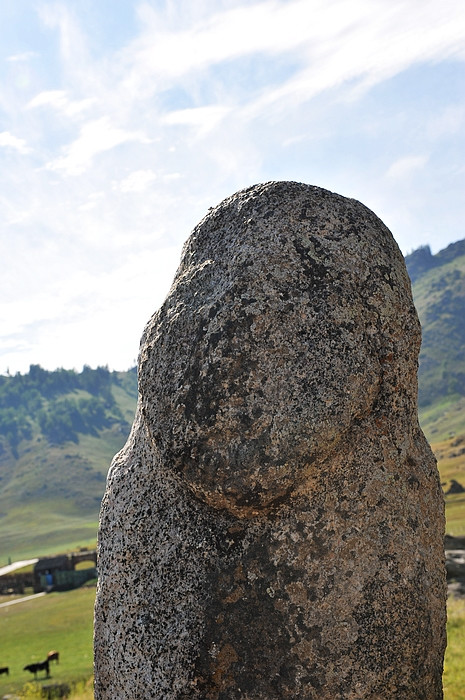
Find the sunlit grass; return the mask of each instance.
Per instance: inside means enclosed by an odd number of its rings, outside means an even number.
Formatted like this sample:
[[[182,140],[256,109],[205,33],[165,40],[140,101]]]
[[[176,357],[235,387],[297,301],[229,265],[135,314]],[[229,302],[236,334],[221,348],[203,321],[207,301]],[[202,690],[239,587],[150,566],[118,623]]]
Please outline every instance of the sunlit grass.
[[[56,502],[54,512],[49,508],[45,509],[43,504],[37,503],[30,504],[27,509],[14,508],[2,520],[2,540],[0,548],[0,566],[8,565],[10,559],[14,561],[76,550],[82,547],[95,548],[97,533],[97,520],[96,515],[92,520],[87,516],[80,516],[71,510],[67,512],[66,503]]]
[[[444,673],[443,679],[444,683],[444,700],[465,700],[465,665],[464,661],[465,655],[465,599],[449,598],[448,603],[448,623],[447,627],[448,637],[448,641],[445,658]]]
[[[438,462],[438,467],[443,488],[447,491],[450,484],[451,480],[455,480],[465,487],[465,431],[444,440],[433,442],[431,446]],[[446,526],[446,533],[457,536],[465,534],[465,493],[449,494],[445,496]]]
[[[65,593],[54,593],[0,609],[0,653],[1,665],[10,667],[10,676],[0,676],[0,697],[6,694],[19,694],[27,683],[29,693],[37,691],[45,680],[40,673],[36,684],[30,674],[22,669],[28,664],[43,661],[50,650],[57,650],[61,653],[59,663],[51,662],[50,667],[51,678],[46,680],[47,684],[57,683],[84,684],[91,677],[93,670],[93,609],[95,597],[95,587],[84,587]]]

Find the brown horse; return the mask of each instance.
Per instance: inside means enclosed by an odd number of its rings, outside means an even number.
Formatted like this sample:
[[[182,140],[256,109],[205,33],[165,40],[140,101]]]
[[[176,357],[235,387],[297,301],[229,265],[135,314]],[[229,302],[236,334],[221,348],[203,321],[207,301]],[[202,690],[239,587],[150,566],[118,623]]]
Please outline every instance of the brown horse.
[[[55,659],[56,663],[59,663],[59,652],[55,650],[51,650],[53,651],[49,651],[47,655],[47,661],[49,662]]]

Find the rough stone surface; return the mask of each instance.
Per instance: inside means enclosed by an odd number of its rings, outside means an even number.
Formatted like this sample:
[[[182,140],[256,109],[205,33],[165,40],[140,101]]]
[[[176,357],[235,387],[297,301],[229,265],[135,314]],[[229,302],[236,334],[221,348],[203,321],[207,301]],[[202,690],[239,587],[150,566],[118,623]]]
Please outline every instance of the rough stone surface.
[[[181,263],[167,299],[145,328],[140,350],[138,411],[128,443],[113,461],[102,506],[99,536],[99,583],[95,616],[95,691],[97,700],[188,700],[361,699],[437,700],[442,697],[441,673],[445,640],[445,574],[443,540],[443,501],[435,461],[417,422],[417,360],[421,335],[403,259],[389,231],[371,211],[357,202],[305,184],[279,182],[253,186],[222,202],[199,223],[185,245]]]

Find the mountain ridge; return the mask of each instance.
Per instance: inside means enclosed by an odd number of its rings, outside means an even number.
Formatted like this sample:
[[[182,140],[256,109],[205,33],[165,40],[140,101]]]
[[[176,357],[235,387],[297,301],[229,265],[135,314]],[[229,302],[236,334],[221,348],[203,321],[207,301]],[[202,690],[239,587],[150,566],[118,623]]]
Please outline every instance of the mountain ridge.
[[[430,270],[449,262],[457,257],[461,255],[465,255],[465,240],[460,240],[450,244],[444,249],[433,255],[429,245],[422,246],[405,256],[405,260],[411,281],[412,285],[422,276]]]
[[[419,360],[419,408],[424,409],[440,399],[465,396],[465,239],[451,244],[433,256],[428,246],[420,248],[404,258],[412,283],[412,293],[422,327],[422,343]]]

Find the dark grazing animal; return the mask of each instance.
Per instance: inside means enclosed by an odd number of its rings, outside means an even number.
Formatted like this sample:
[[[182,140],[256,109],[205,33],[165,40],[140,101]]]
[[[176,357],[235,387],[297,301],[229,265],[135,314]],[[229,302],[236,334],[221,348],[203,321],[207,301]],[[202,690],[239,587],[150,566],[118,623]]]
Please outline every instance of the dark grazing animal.
[[[49,662],[53,660],[55,660],[58,665],[59,661],[59,652],[55,650],[51,650],[53,651],[49,651],[47,655],[47,661]]]
[[[7,674],[5,675],[9,675],[9,667],[0,667],[0,675]]]
[[[27,670],[34,674],[34,677],[36,680],[38,671],[46,670],[46,677],[49,677],[49,662],[50,661],[46,660],[42,662],[33,663],[25,666],[23,670]]]

